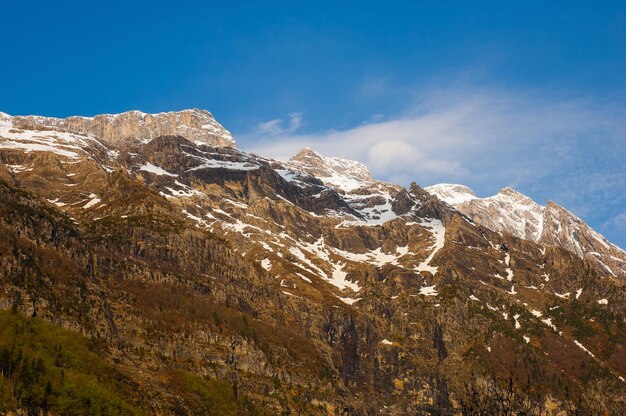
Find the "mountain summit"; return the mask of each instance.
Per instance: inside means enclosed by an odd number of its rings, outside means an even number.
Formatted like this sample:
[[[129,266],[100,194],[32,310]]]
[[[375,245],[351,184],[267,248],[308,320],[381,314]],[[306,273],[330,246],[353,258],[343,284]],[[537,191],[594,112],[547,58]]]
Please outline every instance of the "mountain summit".
[[[458,209],[477,223],[495,231],[508,233],[543,245],[561,247],[581,257],[585,257],[594,262],[614,276],[626,277],[626,253],[590,227],[582,220],[564,208],[550,200],[546,206],[541,206],[530,198],[509,187],[503,188],[494,196],[479,199],[469,188],[460,185],[440,184],[424,188],[429,192]]]
[[[327,157],[320,154],[309,148],[304,148],[290,159],[290,165],[311,175],[319,178],[329,185],[334,186],[344,191],[350,191],[362,186],[372,181],[369,169],[360,162],[333,157]]]
[[[149,114],[134,110],[118,114],[104,114],[91,117],[74,116],[66,118],[59,118],[35,116],[24,116],[6,117],[16,129],[31,130],[55,130],[80,135],[92,136],[111,144],[118,145],[124,141],[130,139],[150,140],[159,136],[172,135],[182,135],[190,140],[213,146],[235,147],[236,143],[231,134],[218,123],[209,111],[197,109]]]

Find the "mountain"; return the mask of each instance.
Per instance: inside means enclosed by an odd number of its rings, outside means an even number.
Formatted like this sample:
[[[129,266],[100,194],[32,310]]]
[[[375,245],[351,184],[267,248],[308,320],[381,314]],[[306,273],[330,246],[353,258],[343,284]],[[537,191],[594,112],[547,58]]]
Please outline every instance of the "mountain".
[[[626,399],[626,336],[624,280],[600,254],[579,254],[564,243],[574,230],[582,251],[595,242],[593,232],[565,210],[539,206],[514,191],[504,190],[494,206],[482,205],[468,188],[440,186],[441,195],[412,183],[408,188],[373,179],[364,165],[304,149],[286,163],[243,152],[207,111],[188,110],[151,116],[136,112],[82,119],[0,116],[0,307],[0,324],[12,338],[0,342],[0,413],[46,410],[52,414],[300,414],[323,415],[486,414],[564,412],[575,414],[624,414]],[[82,360],[87,353],[101,360],[92,372]],[[459,204],[476,202],[476,215]]]
[[[322,180],[327,185],[339,190],[349,192],[373,181],[372,180],[369,170],[366,166],[358,162],[334,157],[326,157],[309,148],[305,148],[292,157],[289,162],[289,166]]]
[[[485,198],[478,198],[471,189],[460,185],[440,184],[424,188],[429,192],[459,210],[477,223],[495,231],[504,232],[547,246],[558,246],[592,262],[596,263],[613,277],[626,278],[626,253],[590,227],[582,220],[550,200],[545,207],[538,204],[526,196],[510,188],[504,188],[494,196]]]
[[[92,136],[113,145],[118,145],[127,140],[150,140],[160,136],[169,135],[181,135],[192,141],[214,146],[235,147],[236,143],[231,134],[218,123],[209,111],[197,109],[154,114],[148,114],[138,111],[130,111],[118,114],[105,114],[92,117],[85,117],[75,116],[62,119],[49,117],[33,116],[20,116],[12,117],[0,112],[0,121],[7,126],[26,131],[36,131],[40,133],[47,131],[52,135],[56,132],[67,133],[83,136]]]

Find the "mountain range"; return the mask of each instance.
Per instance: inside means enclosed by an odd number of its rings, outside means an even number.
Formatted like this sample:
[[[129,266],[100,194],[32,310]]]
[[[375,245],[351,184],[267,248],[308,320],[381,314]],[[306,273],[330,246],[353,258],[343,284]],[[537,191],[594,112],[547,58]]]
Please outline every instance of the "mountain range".
[[[272,414],[353,415],[456,414],[622,414],[626,413],[626,333],[625,306],[626,253],[564,208],[551,201],[544,207],[509,187],[489,198],[479,198],[466,186],[442,184],[422,188],[414,182],[408,187],[373,179],[367,167],[359,162],[324,156],[307,147],[285,162],[238,150],[234,137],[203,109],[156,114],[134,111],[113,115],[59,118],[0,114],[0,304],[0,326],[7,335],[0,345],[0,412],[46,412],[50,414]],[[85,366],[87,354],[99,365]]]

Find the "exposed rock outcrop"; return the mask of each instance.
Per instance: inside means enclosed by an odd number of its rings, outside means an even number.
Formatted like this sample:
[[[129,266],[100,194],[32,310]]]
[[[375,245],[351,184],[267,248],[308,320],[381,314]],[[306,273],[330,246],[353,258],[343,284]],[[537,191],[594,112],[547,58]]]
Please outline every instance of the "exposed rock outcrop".
[[[113,145],[125,144],[129,139],[142,140],[150,140],[160,136],[171,135],[178,135],[183,136],[192,141],[214,146],[235,147],[236,143],[231,134],[218,123],[209,111],[197,109],[178,111],[153,114],[148,114],[138,111],[130,111],[118,114],[105,114],[92,117],[82,117],[76,116],[65,118],[58,118],[34,116],[16,116],[12,118],[13,126],[18,129],[34,130],[53,129],[80,135],[90,135]]]

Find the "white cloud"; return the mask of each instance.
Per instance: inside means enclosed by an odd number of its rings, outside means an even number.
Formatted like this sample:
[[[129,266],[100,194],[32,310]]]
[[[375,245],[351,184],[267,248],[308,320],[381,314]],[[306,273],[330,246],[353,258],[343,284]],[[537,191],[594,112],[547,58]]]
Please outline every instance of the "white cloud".
[[[290,125],[289,129],[292,133],[293,132],[297,130],[301,127],[302,120],[302,116],[303,116],[302,112],[295,112],[290,114],[289,113],[290,121]]]
[[[572,171],[587,158],[596,158],[599,165],[610,161],[621,163],[614,153],[626,145],[626,113],[620,108],[605,106],[592,100],[547,98],[539,98],[535,95],[488,89],[463,89],[454,91],[433,91],[423,94],[417,105],[397,116],[383,121],[373,121],[345,130],[306,134],[296,134],[302,119],[290,123],[290,128],[282,128],[282,121],[273,120],[269,135],[257,134],[252,151],[285,160],[306,145],[326,154],[358,160],[370,167],[374,176],[380,178],[403,177],[425,185],[442,181],[458,181],[484,189],[498,188],[507,185],[529,184],[546,177]],[[591,170],[601,170],[603,166],[597,166]]]
[[[278,137],[293,134],[302,126],[302,112],[295,112],[290,114],[289,115],[289,125],[284,128],[284,120],[280,119],[275,119],[259,123],[255,129],[255,133],[260,135],[263,137]]]
[[[626,212],[624,212],[617,215],[616,215],[608,221],[607,222],[603,228],[604,229],[608,229],[606,228],[614,227],[618,229],[615,231],[622,232],[626,232]]]
[[[626,239],[623,237],[626,233],[626,211],[622,212],[612,216],[602,224],[602,225],[599,229],[608,239],[619,246],[626,251]],[[620,208],[623,210],[626,209],[623,203]]]

